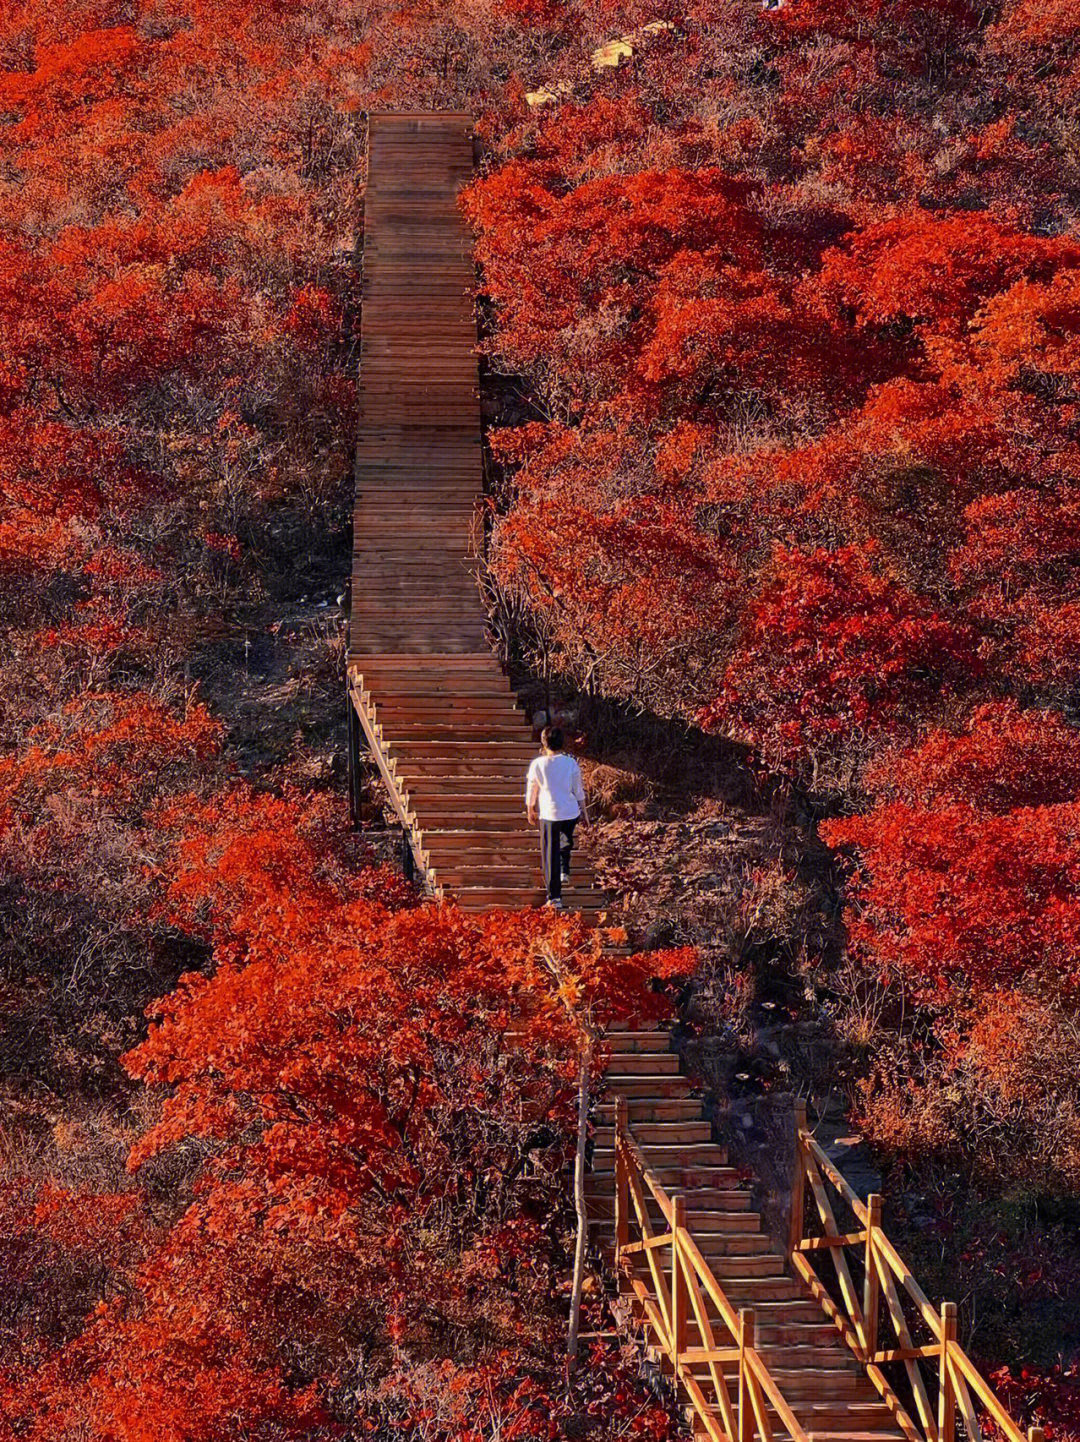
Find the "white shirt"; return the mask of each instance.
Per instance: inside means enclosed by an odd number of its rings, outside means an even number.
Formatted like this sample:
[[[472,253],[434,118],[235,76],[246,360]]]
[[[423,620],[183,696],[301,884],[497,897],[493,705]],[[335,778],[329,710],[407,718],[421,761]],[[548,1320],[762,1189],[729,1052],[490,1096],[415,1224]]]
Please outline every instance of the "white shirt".
[[[580,815],[585,803],[585,797],[580,769],[575,759],[564,752],[538,756],[529,765],[526,787],[526,806],[538,801],[540,820],[561,821],[575,819]]]

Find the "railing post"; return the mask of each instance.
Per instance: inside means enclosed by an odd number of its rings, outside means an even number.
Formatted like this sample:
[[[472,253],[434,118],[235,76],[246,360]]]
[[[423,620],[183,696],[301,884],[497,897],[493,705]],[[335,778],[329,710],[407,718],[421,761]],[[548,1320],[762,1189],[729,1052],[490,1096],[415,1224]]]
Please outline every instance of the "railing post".
[[[672,1238],[671,1261],[671,1334],[672,1356],[675,1378],[679,1376],[687,1344],[688,1296],[682,1256],[682,1244],[686,1226],[686,1204],[683,1195],[672,1196]]]
[[[346,688],[347,726],[347,764],[350,824],[353,830],[360,830],[360,822],[362,791],[362,770],[361,765],[362,743],[362,732],[354,703],[351,688]]]
[[[801,1133],[807,1125],[807,1109],[805,1100],[797,1099],[794,1104],[793,1115],[793,1147],[794,1155],[790,1207],[788,1250],[790,1255],[794,1255],[803,1239],[805,1200],[805,1168]]]
[[[1032,1427],[1028,1428],[1027,1435],[1028,1442],[1044,1442],[1044,1429],[1040,1427]]]
[[[739,1315],[739,1335],[738,1342],[739,1350],[738,1373],[738,1425],[739,1435],[738,1442],[752,1442],[756,1429],[756,1421],[750,1396],[750,1386],[747,1372],[746,1351],[755,1345],[755,1312],[751,1309],[741,1309]]]
[[[863,1314],[866,1354],[866,1362],[870,1365],[878,1348],[880,1297],[880,1278],[875,1259],[876,1234],[881,1226],[883,1200],[881,1195],[874,1193],[867,1198],[867,1217],[864,1262]]]
[[[938,1442],[955,1442],[956,1401],[950,1358],[951,1344],[955,1342],[957,1329],[957,1309],[955,1303],[945,1302],[941,1310],[941,1343],[938,1422]]]
[[[629,1183],[624,1145],[627,1127],[627,1101],[625,1096],[618,1095],[615,1102],[615,1185],[614,1208],[615,1234],[615,1256],[616,1266],[620,1262],[622,1250],[629,1244]]]

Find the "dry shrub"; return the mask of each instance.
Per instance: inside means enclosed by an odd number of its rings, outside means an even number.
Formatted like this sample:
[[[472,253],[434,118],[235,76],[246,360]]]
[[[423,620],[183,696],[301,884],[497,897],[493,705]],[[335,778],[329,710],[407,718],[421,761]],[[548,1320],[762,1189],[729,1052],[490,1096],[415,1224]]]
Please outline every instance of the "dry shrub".
[[[760,863],[747,866],[739,881],[736,939],[739,951],[746,956],[764,952],[794,959],[814,940],[820,927],[819,898],[814,886],[800,876],[795,868],[782,854],[765,857]]]
[[[650,802],[656,796],[656,785],[649,777],[630,763],[622,764],[618,761],[607,763],[586,762],[582,763],[583,777],[589,798],[604,816],[616,816],[632,812],[638,804]]]
[[[859,1118],[876,1144],[891,1155],[917,1164],[937,1162],[960,1167],[984,1184],[1022,1183],[1027,1189],[1067,1195],[1080,1189],[1080,1085],[1075,1066],[1080,1030],[1075,1019],[1047,999],[1016,991],[998,991],[973,1001],[966,1010],[936,1024],[936,1044],[921,1050],[900,1042],[879,1053],[873,1073],[858,1084]]]
[[[718,956],[707,956],[695,986],[690,1015],[706,1035],[726,1036],[732,1042],[742,1046],[751,1046],[754,1033],[752,1014],[756,990],[753,974],[745,968],[731,964],[721,952]]]
[[[855,1056],[868,1056],[883,1048],[888,1048],[891,1038],[895,1041],[895,1028],[889,1024],[896,1019],[897,999],[883,980],[846,957],[827,978],[822,975],[817,958],[813,958],[805,973],[805,981],[809,991],[823,983],[828,986],[831,999],[825,1004],[832,1032],[839,1043]]]

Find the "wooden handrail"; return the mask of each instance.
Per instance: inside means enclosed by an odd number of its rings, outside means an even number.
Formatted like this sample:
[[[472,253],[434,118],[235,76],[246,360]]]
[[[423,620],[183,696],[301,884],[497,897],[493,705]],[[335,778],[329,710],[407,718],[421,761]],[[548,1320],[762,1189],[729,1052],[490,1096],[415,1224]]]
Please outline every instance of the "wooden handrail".
[[[737,1337],[739,1330],[738,1313],[723,1292],[692,1236],[688,1235],[684,1240],[684,1249],[688,1260],[692,1266],[701,1285],[713,1303],[732,1335]]]
[[[642,1181],[647,1187],[665,1219],[670,1225],[673,1213],[672,1200],[646,1161],[637,1143],[630,1132],[626,1120],[622,1116],[621,1125],[621,1133],[625,1149],[637,1168]],[[617,1103],[616,1114],[616,1124],[618,1129],[622,1110]],[[624,1108],[626,1099],[620,1098]]]
[[[648,1320],[650,1332],[682,1386],[711,1442],[773,1442],[770,1409],[793,1442],[811,1442],[755,1344],[755,1317],[752,1309],[735,1309],[687,1228],[684,1198],[668,1193],[647,1163],[627,1124],[625,1097],[616,1100],[615,1135],[615,1217],[616,1263],[626,1274]],[[733,1401],[721,1364],[737,1364],[737,1396]],[[652,1199],[670,1231],[655,1231],[647,1200]],[[702,1386],[692,1370],[695,1364],[709,1368],[709,1390]],[[717,1339],[706,1301],[718,1312],[718,1325],[728,1334]],[[658,1252],[666,1246],[672,1251],[669,1269],[662,1268]],[[693,1323],[700,1337],[692,1346],[687,1337]],[[650,1287],[638,1272],[642,1259],[648,1271]]]
[[[426,851],[418,842],[416,836],[416,817],[411,811],[407,796],[399,784],[394,763],[385,754],[380,727],[376,725],[370,706],[370,695],[357,686],[350,677],[348,696],[350,711],[350,725],[354,716],[363,730],[370,757],[374,759],[389,801],[402,828],[404,848],[412,855],[414,868],[426,879],[428,860]]]
[[[864,1204],[809,1131],[804,1103],[795,1108],[794,1141],[794,1178],[788,1240],[790,1261],[892,1409],[910,1442],[954,1442],[958,1414],[969,1442],[984,1442],[974,1398],[1009,1442],[1043,1442],[1042,1428],[1024,1429],[1014,1420],[956,1338],[956,1304],[933,1305],[882,1228],[882,1197],[873,1193]],[[906,1410],[883,1368],[903,1368],[918,1417],[917,1423]],[[861,1224],[859,1230],[842,1232],[825,1187],[829,1186]],[[831,1260],[842,1303],[838,1304],[813,1265],[816,1258]],[[821,1231],[806,1235],[806,1209],[809,1196]],[[895,1333],[893,1343],[882,1347],[878,1333],[885,1317]],[[861,1298],[856,1292],[847,1252],[863,1273]],[[910,1327],[923,1325],[933,1340],[928,1344],[916,1343]],[[924,1374],[924,1365],[937,1363],[936,1383]],[[904,1307],[901,1290],[910,1306]]]

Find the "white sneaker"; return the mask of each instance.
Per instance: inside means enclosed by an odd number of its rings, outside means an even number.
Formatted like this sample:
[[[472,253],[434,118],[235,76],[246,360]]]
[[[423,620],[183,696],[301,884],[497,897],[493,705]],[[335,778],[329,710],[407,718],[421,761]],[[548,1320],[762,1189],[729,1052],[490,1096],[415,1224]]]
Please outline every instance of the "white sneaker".
[[[563,903],[561,899],[550,899],[545,902],[545,907],[551,909],[563,909]]]
[[[567,884],[571,878],[569,870],[563,870],[561,873],[561,879],[563,884]]]

